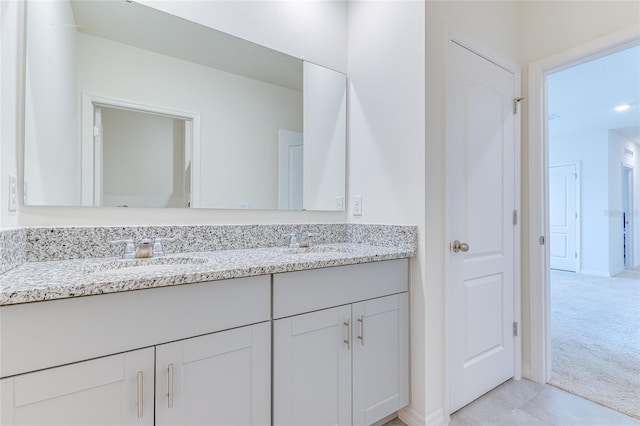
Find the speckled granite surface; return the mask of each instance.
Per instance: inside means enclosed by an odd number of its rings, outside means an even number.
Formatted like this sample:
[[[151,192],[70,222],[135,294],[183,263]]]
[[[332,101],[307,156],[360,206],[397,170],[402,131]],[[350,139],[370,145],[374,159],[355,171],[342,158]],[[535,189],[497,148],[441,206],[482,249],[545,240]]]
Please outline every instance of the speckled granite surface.
[[[315,232],[321,235],[314,240],[318,243],[340,243],[347,242],[347,224],[268,224],[264,225],[196,225],[162,226],[110,227],[77,227],[27,228],[27,262],[115,256],[121,253],[122,248],[109,243],[109,241],[128,239],[138,241],[145,238],[160,237],[172,238],[176,241],[166,243],[166,251],[174,253],[210,251],[282,246],[286,245],[286,239],[282,236],[289,233]]]
[[[20,265],[26,261],[26,233],[25,229],[4,229],[0,231],[0,274],[1,274]]]
[[[379,261],[410,257],[415,254],[413,250],[358,244],[338,243],[336,244],[315,246],[311,252],[296,252],[292,249],[282,247],[194,252],[171,255],[161,258],[124,260],[111,258],[37,262],[28,262],[0,276],[0,305],[7,305],[159,287],[250,276]]]
[[[26,263],[0,274],[0,305],[7,305],[200,282],[395,259],[414,256],[417,244],[417,228],[413,226],[342,224],[298,224],[294,225],[220,225],[80,228],[26,228]],[[117,251],[108,241],[116,239],[138,239],[160,236],[176,238],[175,242],[166,245],[168,256],[161,258],[124,260],[116,257]],[[296,252],[284,246],[286,242],[282,235],[291,232],[320,232],[316,246],[309,251]]]

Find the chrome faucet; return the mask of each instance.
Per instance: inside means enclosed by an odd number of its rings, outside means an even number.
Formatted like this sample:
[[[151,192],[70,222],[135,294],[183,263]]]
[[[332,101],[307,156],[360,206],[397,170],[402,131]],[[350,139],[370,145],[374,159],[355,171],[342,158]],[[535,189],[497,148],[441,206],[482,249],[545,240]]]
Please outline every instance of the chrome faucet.
[[[312,238],[320,236],[320,234],[318,233],[313,232],[309,232],[307,233],[303,233],[302,238],[301,238],[299,243],[299,247],[303,248],[307,248],[311,246],[311,240]]]
[[[110,241],[111,244],[124,244],[124,250],[122,256],[123,259],[145,258],[157,257],[161,257],[165,255],[164,247],[162,243],[166,241],[175,241],[171,238],[160,237],[156,237],[151,239],[143,239],[139,242],[136,245],[133,240],[120,240]]]
[[[282,236],[285,238],[289,238],[289,242],[288,247],[293,249],[297,249],[300,246],[296,235],[295,233],[289,233],[291,234],[286,234]]]

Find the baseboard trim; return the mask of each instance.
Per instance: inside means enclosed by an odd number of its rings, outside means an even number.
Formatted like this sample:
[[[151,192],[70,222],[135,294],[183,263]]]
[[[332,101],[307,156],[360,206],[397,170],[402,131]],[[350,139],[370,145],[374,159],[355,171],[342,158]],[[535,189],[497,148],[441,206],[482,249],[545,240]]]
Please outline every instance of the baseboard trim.
[[[426,418],[426,426],[445,426],[446,424],[444,412],[444,409],[440,408]]]
[[[607,277],[609,277],[610,276],[608,271],[588,270],[582,269],[581,272],[581,274],[598,276]]]
[[[523,363],[521,366],[521,373],[522,377],[527,379],[531,380],[531,368],[529,364],[527,364]]]
[[[424,416],[423,416],[412,408],[411,406],[407,406],[398,412],[398,418],[408,426],[426,426],[427,424]]]

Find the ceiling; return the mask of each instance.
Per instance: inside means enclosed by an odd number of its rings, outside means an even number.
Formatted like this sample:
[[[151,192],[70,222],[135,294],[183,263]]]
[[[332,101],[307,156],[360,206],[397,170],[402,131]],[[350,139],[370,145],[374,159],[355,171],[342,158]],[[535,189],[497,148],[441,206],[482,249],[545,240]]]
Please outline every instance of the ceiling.
[[[557,134],[604,130],[614,130],[622,136],[640,145],[640,46],[636,46],[550,74],[547,81],[548,97],[549,129]],[[622,112],[615,111],[614,107],[622,104],[630,104],[631,108]]]

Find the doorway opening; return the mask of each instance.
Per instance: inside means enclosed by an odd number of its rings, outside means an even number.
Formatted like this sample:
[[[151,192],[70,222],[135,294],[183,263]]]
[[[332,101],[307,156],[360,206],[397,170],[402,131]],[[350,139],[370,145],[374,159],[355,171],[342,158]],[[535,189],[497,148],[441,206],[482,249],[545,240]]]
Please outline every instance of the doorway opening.
[[[635,106],[640,98],[639,80],[640,46],[621,47],[557,66],[543,74],[546,90],[545,109],[546,182],[542,190],[549,218],[544,232],[549,236],[547,250],[549,262],[543,275],[547,277],[545,309],[548,313],[548,356],[546,360],[548,371],[545,382],[629,415],[640,418],[636,390],[640,385],[640,341],[637,337],[637,319],[640,309],[635,302],[640,295],[640,280],[619,275],[628,267],[635,265],[633,220],[634,178],[633,172],[640,149],[640,114]],[[578,181],[580,197],[576,201],[572,194],[574,179]],[[580,242],[575,245],[571,232],[576,232]],[[580,166],[580,178],[573,167],[572,163]],[[625,109],[617,109],[621,105],[630,105]],[[574,220],[581,224],[575,227]]]
[[[199,169],[200,147],[200,119],[199,114],[118,99],[82,94],[81,188],[82,206],[128,207],[198,207],[200,203],[200,179]]]

